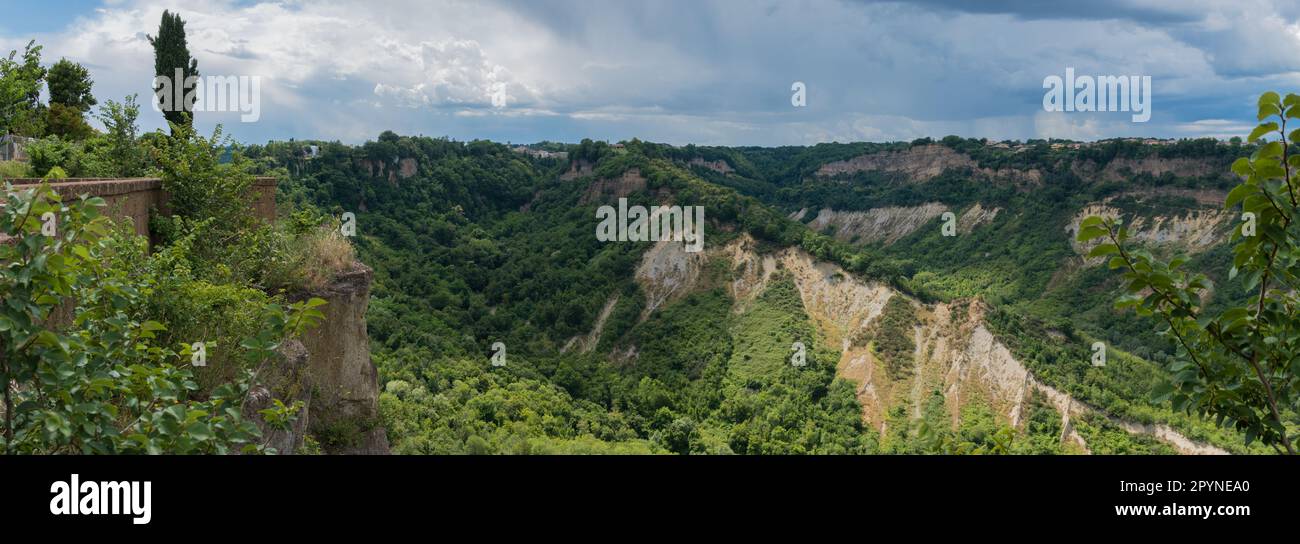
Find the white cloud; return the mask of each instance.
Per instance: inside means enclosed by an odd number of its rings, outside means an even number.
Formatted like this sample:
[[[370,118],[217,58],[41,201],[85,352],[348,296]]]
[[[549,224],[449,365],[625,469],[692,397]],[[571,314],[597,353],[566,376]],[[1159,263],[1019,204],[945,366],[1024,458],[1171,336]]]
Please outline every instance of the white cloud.
[[[417,69],[414,75],[415,81],[405,85],[380,83],[375,86],[375,94],[381,97],[392,98],[407,106],[475,105],[494,106],[493,95],[499,93],[499,100],[503,105],[524,106],[536,103],[538,92],[526,83],[518,81],[505,66],[491,62],[478,43],[472,40],[447,40],[440,42],[422,42],[413,46],[390,39],[382,42],[381,47],[397,58],[396,62],[411,64]],[[403,69],[393,70],[402,75]]]
[[[117,0],[74,18],[63,32],[38,37],[50,61],[63,55],[90,67],[101,99],[148,92],[154,61],[145,34],[155,32],[162,9],[178,10],[187,22],[191,52],[207,75],[261,75],[263,121],[242,126],[235,115],[201,115],[200,127],[221,122],[239,138],[312,137],[363,139],[387,129],[503,139],[640,137],[677,143],[788,144],[835,140],[890,140],[949,134],[994,138],[1065,137],[1084,139],[1122,135],[1197,135],[1230,130],[1200,120],[1248,118],[1254,95],[1267,89],[1287,90],[1300,85],[1295,47],[1300,44],[1300,8],[1269,0],[1199,1],[1189,8],[1157,2],[1133,13],[1187,13],[1184,18],[1041,18],[985,10],[973,14],[925,6],[813,0],[799,3],[739,4],[729,0],[660,0],[644,3],[531,0],[393,0],[381,3],[346,0],[235,1]],[[1041,80],[1071,65],[1082,74],[1152,75],[1156,120],[1139,126],[1104,116],[1050,116],[1041,111]],[[808,83],[809,108],[791,111],[788,86],[795,80]],[[27,37],[0,37],[0,47],[21,47]],[[494,92],[504,93],[507,108],[492,107]],[[157,128],[161,116],[145,115],[145,128]]]

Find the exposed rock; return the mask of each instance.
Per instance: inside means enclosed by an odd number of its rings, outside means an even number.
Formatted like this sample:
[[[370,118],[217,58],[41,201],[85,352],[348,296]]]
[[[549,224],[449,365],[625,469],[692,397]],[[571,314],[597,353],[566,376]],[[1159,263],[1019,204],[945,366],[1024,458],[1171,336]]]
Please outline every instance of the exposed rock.
[[[398,177],[405,179],[414,176],[418,171],[418,162],[413,158],[404,158],[399,161],[399,167],[397,171]]]
[[[891,244],[913,232],[948,209],[945,205],[938,203],[929,203],[918,206],[873,208],[865,211],[837,211],[829,209],[821,209],[817,216],[809,225],[812,230],[820,231],[829,226],[834,228],[834,237],[842,241],[854,243],[871,243],[880,242]]]
[[[735,171],[725,160],[705,161],[703,158],[697,157],[690,160],[688,164],[694,166],[698,166],[706,168],[725,175]]]
[[[1002,208],[983,208],[981,204],[977,203],[966,210],[957,220],[957,232],[964,234],[969,234],[977,227],[983,224],[991,223],[997,216]]]
[[[724,259],[732,273],[726,288],[736,301],[734,311],[744,312],[779,270],[791,273],[805,310],[823,343],[841,348],[836,374],[854,383],[865,424],[886,432],[888,411],[902,403],[909,403],[911,416],[919,418],[921,401],[925,391],[942,390],[954,427],[959,423],[962,407],[974,401],[986,402],[1002,422],[1018,428],[1024,426],[1026,404],[1032,393],[1041,393],[1062,418],[1061,440],[1086,453],[1089,447],[1070,421],[1084,414],[1100,414],[1130,433],[1151,436],[1186,454],[1224,454],[1225,450],[1191,440],[1166,424],[1145,425],[1110,416],[1038,380],[984,324],[985,307],[978,300],[928,306],[908,298],[915,312],[913,370],[905,379],[892,379],[863,337],[893,297],[904,296],[883,284],[861,281],[834,264],[817,262],[809,253],[795,247],[768,254],[758,254],[756,242],[746,233],[724,246],[693,255],[682,251],[680,243],[660,242],[647,251],[635,276],[648,297],[647,313],[706,285],[702,271],[709,259]],[[615,364],[627,364],[637,358],[635,345],[612,351],[608,359]],[[973,208],[962,214],[975,224],[991,220],[998,211]]]
[[[382,161],[373,161],[369,159],[361,159],[359,164],[367,173],[371,177],[377,177],[385,174],[387,164]]]
[[[311,418],[310,431],[328,453],[367,454],[387,454],[389,449],[384,429],[379,425],[377,371],[371,359],[365,319],[373,273],[369,267],[357,262],[352,269],[342,273],[331,283],[319,292],[305,294],[303,298],[314,296],[322,298],[329,303],[320,309],[326,316],[320,325],[306,332],[301,340],[308,354],[307,382],[311,391]]]
[[[569,170],[560,175],[560,179],[567,181],[576,179],[592,175],[594,167],[592,163],[584,159],[580,159],[575,161],[571,162]]]
[[[285,455],[293,454],[301,448],[310,422],[311,400],[311,387],[307,384],[308,352],[299,340],[290,340],[283,343],[279,349],[280,359],[271,362],[259,372],[258,384],[251,388],[243,407],[243,416],[255,422],[262,432],[264,446],[275,449],[277,453]],[[273,427],[258,412],[264,409],[273,408],[276,398],[289,407],[298,402],[302,403],[295,420],[287,429]]]
[[[591,331],[586,335],[575,336],[569,340],[561,350],[561,353],[565,353],[576,347],[580,353],[589,353],[598,345],[606,322],[618,302],[620,297],[616,294],[609,299],[603,307],[595,322]]]
[[[658,241],[643,254],[641,262],[634,275],[647,297],[647,302],[641,317],[642,321],[665,303],[685,295],[695,286],[706,258],[704,252],[687,252],[682,241]]]
[[[759,295],[778,266],[792,273],[805,309],[823,341],[842,348],[836,374],[857,384],[856,394],[863,411],[864,422],[883,432],[889,410],[901,402],[911,403],[913,417],[919,417],[921,395],[927,390],[942,390],[954,425],[958,424],[962,405],[977,399],[987,402],[1001,419],[1016,427],[1023,427],[1025,404],[1032,392],[1041,393],[1063,418],[1062,441],[1073,443],[1086,453],[1087,445],[1070,423],[1073,417],[1102,412],[1038,380],[983,323],[985,308],[979,301],[928,306],[909,300],[916,313],[914,364],[912,375],[902,381],[891,379],[857,333],[867,330],[893,296],[902,296],[885,285],[861,281],[836,266],[818,262],[802,250],[790,248],[773,255],[757,255],[753,241],[746,234],[713,255],[730,257],[734,276],[731,291],[739,308]],[[1189,439],[1167,425],[1144,425],[1106,415],[1115,424],[1131,433],[1148,435],[1165,442],[1184,454],[1224,454],[1225,450]],[[991,211],[968,213],[962,215],[985,216]]]
[[[1190,210],[1183,216],[1139,216],[1126,218],[1130,238],[1133,242],[1176,248],[1191,254],[1200,253],[1227,239],[1228,227],[1234,216],[1230,211],[1218,209]],[[1105,240],[1099,238],[1081,244],[1076,239],[1080,224],[1085,218],[1095,215],[1114,220],[1122,215],[1120,210],[1102,203],[1087,206],[1077,214],[1066,228],[1073,248],[1081,256],[1086,255]],[[1087,267],[1104,263],[1104,257],[1086,259]]]
[[[395,159],[391,165],[385,161],[375,161],[368,159],[361,159],[358,164],[371,177],[385,177],[390,184],[396,185],[399,179],[405,179],[418,174],[418,162],[413,158],[405,158],[403,159]]]
[[[647,181],[638,168],[630,168],[616,178],[601,178],[591,183],[586,189],[580,202],[584,204],[595,202],[609,202],[645,190],[647,185]]]
[[[818,176],[830,176],[868,171],[881,171],[902,173],[912,181],[924,181],[940,175],[949,168],[977,168],[976,163],[968,156],[943,145],[925,145],[912,147],[901,151],[890,151],[867,154],[845,160],[832,162],[824,165],[816,171]]]
[[[938,176],[948,169],[968,169],[989,178],[1010,182],[1020,185],[1041,183],[1042,175],[1037,169],[1023,170],[1008,168],[994,170],[980,167],[971,157],[940,144],[909,147],[905,150],[871,153],[845,160],[828,163],[819,168],[815,175],[824,177],[870,171],[882,171],[902,174],[906,179],[916,182],[925,181]]]
[[[1158,177],[1168,173],[1181,177],[1199,177],[1207,175],[1228,175],[1227,165],[1220,165],[1210,160],[1193,158],[1165,158],[1152,155],[1139,159],[1118,157],[1111,160],[1103,167],[1092,161],[1075,161],[1071,166],[1072,171],[1081,178],[1096,181],[1125,181],[1134,175],[1143,173]]]

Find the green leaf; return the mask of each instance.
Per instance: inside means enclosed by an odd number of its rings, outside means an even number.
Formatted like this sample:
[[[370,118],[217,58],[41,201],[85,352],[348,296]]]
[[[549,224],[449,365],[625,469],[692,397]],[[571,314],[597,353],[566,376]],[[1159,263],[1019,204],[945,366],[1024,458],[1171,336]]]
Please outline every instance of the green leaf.
[[[1088,253],[1087,258],[1095,258],[1113,254],[1118,254],[1120,251],[1118,247],[1114,244],[1108,244],[1100,244]]]
[[[1279,116],[1282,112],[1279,105],[1275,104],[1261,104],[1258,109],[1257,119],[1261,121],[1272,116]]]
[[[1081,227],[1076,237],[1077,242],[1085,242],[1108,235],[1109,233],[1106,229],[1093,225],[1095,226]]]
[[[1174,388],[1172,384],[1166,381],[1161,381],[1152,388],[1151,395],[1152,402],[1159,405],[1167,402],[1170,398],[1174,390]]]
[[[204,441],[211,439],[213,436],[209,427],[205,422],[194,422],[186,428],[186,433],[195,440]]]
[[[1238,185],[1230,191],[1225,200],[1225,209],[1229,209],[1232,208],[1241,202],[1246,196],[1255,192],[1255,187],[1251,185],[1243,183]]]
[[[1275,122],[1270,122],[1268,123],[1260,124],[1250,133],[1247,139],[1248,142],[1254,142],[1264,135],[1270,132],[1277,131],[1279,125]]]

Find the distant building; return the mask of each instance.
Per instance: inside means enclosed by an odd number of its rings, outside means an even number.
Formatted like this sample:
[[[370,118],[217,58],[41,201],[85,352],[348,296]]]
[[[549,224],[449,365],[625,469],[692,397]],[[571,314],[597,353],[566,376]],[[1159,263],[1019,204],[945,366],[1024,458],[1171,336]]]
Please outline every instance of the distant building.
[[[11,161],[27,161],[28,159],[24,149],[26,144],[33,139],[14,135],[4,135],[0,137],[0,160]]]
[[[567,152],[554,152],[546,150],[535,149],[520,145],[512,148],[513,152],[530,156],[535,158],[544,159],[555,159],[566,160],[568,155]]]

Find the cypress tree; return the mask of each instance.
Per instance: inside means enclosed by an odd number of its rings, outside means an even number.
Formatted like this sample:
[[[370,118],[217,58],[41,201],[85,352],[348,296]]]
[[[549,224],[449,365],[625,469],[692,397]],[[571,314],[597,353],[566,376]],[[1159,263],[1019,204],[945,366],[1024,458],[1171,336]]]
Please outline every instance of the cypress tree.
[[[181,88],[180,95],[185,96],[194,85],[186,85],[185,81],[191,76],[198,77],[197,60],[191,58],[187,45],[185,31],[185,23],[178,14],[173,14],[165,10],[163,14],[157,36],[147,37],[155,50],[155,74],[172,80],[171,92],[176,93],[176,89]],[[193,114],[190,104],[185,104],[186,100],[177,101],[159,96],[164,102],[173,104],[170,109],[164,107],[164,116],[170,124],[192,126]],[[155,94],[159,94],[168,90],[161,85],[155,84]],[[176,80],[177,69],[181,70],[180,80]]]

